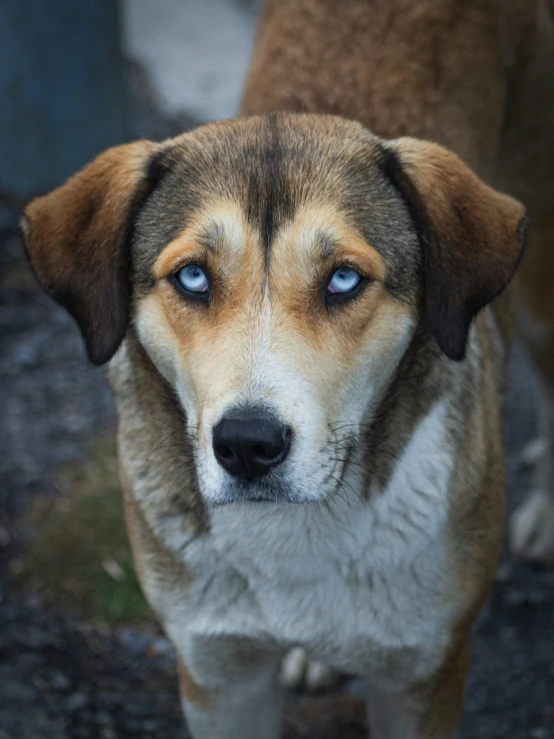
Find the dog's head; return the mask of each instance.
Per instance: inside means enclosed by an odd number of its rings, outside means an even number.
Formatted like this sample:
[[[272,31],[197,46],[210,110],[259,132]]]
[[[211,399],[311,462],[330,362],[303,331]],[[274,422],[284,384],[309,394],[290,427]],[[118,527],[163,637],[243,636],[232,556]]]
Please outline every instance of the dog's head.
[[[77,319],[93,363],[107,362],[123,340],[129,324],[159,372],[172,387],[196,439],[196,470],[203,497],[214,503],[238,500],[315,501],[332,495],[357,434],[387,388],[417,329],[427,331],[451,360],[463,359],[470,321],[512,278],[522,251],[523,207],[486,186],[454,155],[439,146],[410,139],[383,142],[358,124],[331,117],[276,115],[215,123],[159,145],[143,141],[109,150],[56,191],[29,204],[23,227],[30,260],[40,283]]]

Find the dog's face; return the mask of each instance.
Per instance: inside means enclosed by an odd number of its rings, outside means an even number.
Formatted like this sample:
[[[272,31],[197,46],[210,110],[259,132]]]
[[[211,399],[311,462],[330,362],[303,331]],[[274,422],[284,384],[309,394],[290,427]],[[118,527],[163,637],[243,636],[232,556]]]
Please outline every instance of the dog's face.
[[[135,263],[141,264],[141,289],[136,300],[137,335],[161,373],[176,390],[197,443],[197,471],[202,494],[214,503],[242,498],[300,501],[318,500],[331,494],[341,478],[342,468],[361,423],[378,398],[404,352],[417,322],[418,245],[398,196],[372,164],[370,150],[375,144],[368,134],[350,141],[331,128],[308,137],[306,130],[286,127],[275,120],[226,124],[194,138],[194,145],[184,141],[172,152],[168,172],[143,213],[136,232]],[[171,236],[159,243],[155,240],[165,218],[172,218]],[[363,191],[370,193],[363,216],[355,207]],[[394,274],[395,261],[411,274]],[[186,203],[190,190],[194,192],[194,203]],[[399,226],[387,237],[391,221]]]
[[[30,205],[26,233],[31,261],[40,280],[78,319],[93,360],[104,361],[116,350],[131,319],[138,339],[159,371],[174,390],[195,445],[197,478],[203,497],[214,504],[242,500],[306,502],[330,498],[339,486],[347,462],[418,328],[423,325],[451,358],[462,358],[469,324],[474,314],[503,288],[512,275],[522,247],[518,233],[523,214],[520,205],[486,187],[452,155],[438,147],[408,140],[385,144],[357,124],[329,117],[280,115],[217,123],[158,146],[143,142],[110,151],[58,191]]]

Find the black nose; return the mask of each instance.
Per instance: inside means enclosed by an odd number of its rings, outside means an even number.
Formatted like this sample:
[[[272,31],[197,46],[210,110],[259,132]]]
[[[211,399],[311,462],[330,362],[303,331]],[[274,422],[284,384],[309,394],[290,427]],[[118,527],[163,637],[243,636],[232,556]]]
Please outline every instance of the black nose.
[[[259,478],[284,461],[289,452],[291,439],[291,429],[273,417],[245,411],[239,411],[223,418],[213,429],[213,450],[218,463],[230,474],[250,481]]]

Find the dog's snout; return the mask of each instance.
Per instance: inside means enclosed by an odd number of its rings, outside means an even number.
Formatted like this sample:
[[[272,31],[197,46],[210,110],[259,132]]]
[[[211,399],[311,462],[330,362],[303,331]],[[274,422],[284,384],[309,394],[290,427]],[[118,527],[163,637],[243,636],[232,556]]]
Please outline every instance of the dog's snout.
[[[291,429],[274,417],[244,411],[225,416],[213,429],[213,450],[218,463],[231,475],[251,481],[261,477],[285,460],[289,452],[291,440]]]

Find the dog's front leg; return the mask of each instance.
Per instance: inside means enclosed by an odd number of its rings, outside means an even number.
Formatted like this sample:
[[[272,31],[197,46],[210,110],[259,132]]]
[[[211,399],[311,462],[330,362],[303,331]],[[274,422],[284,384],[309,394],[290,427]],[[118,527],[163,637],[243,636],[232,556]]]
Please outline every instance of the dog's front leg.
[[[178,667],[182,706],[192,739],[277,739],[281,736],[282,718],[282,691],[278,678],[281,655],[256,650],[252,645],[226,638],[213,637],[201,640],[201,645],[193,644],[180,652]]]
[[[464,689],[469,663],[467,647],[464,645],[444,663],[440,669],[430,678],[402,691],[384,690],[371,683],[368,698],[369,725],[371,739],[454,739],[462,716]]]

